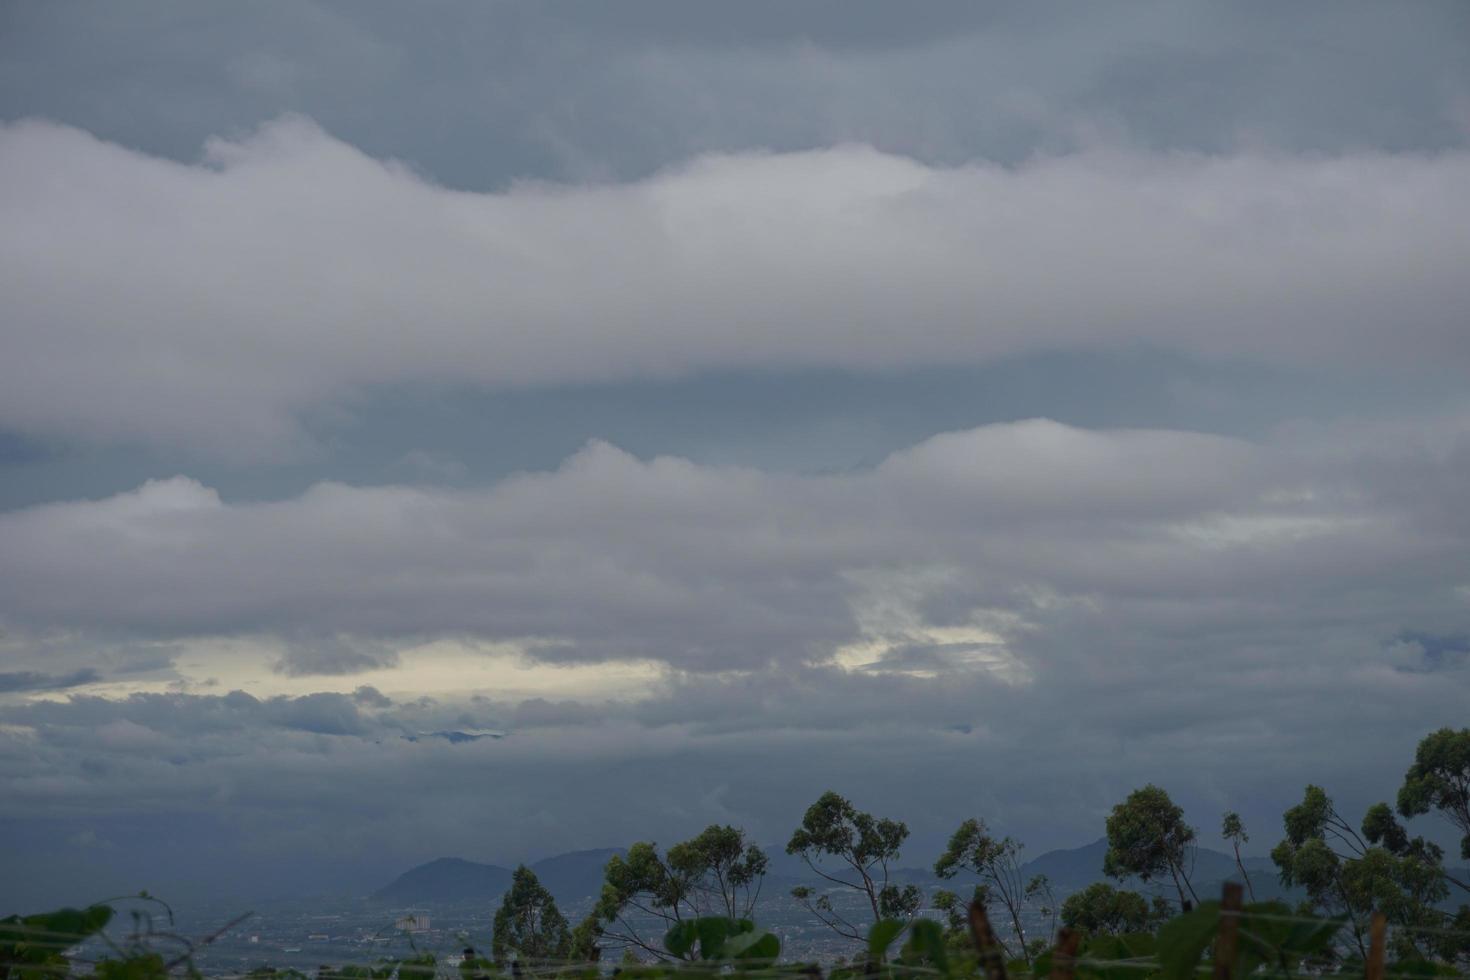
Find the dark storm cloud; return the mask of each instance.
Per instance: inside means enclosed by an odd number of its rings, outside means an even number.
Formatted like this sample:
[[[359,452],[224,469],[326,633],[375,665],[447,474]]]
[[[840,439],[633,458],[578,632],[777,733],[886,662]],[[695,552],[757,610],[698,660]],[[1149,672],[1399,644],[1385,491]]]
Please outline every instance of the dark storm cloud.
[[[62,690],[94,683],[101,679],[99,672],[93,669],[82,669],[63,675],[53,675],[32,671],[10,672],[0,672],[0,693],[31,691]]]
[[[111,840],[138,814],[191,815],[169,847],[151,847],[150,882],[171,871],[179,849],[192,854],[194,877],[228,874],[237,895],[280,887],[281,875],[333,861],[376,868],[383,879],[419,861],[452,853],[506,862],[582,846],[680,839],[715,821],[743,824],[762,842],[779,844],[819,789],[834,786],[882,813],[908,820],[915,831],[904,863],[926,865],[953,824],[976,813],[1039,848],[1080,843],[1098,835],[1108,807],[1144,779],[1166,784],[1205,833],[1226,806],[1243,810],[1256,837],[1273,840],[1281,810],[1307,778],[1327,785],[1347,809],[1390,795],[1427,718],[1451,718],[1463,702],[1464,688],[1366,663],[1349,654],[1350,664],[1202,669],[1164,698],[1123,666],[1103,664],[1130,682],[1108,685],[1101,671],[1082,672],[1024,692],[966,673],[935,678],[874,678],[826,668],[773,671],[736,678],[687,677],[640,701],[563,707],[539,724],[465,744],[397,738],[464,709],[445,704],[401,714],[351,714],[338,695],[261,701],[242,695],[145,697],[0,707],[0,774],[10,791],[0,801],[0,822],[22,824],[43,808]],[[500,703],[473,709],[482,722],[527,707]],[[1332,722],[1350,704],[1356,723],[1347,731]],[[55,876],[28,887],[59,892]],[[51,843],[37,852],[60,858]]]
[[[396,652],[381,643],[365,639],[336,636],[309,638],[294,636],[288,639],[284,653],[271,667],[277,673],[294,677],[356,674],[393,666],[398,662]]]
[[[205,137],[253,127],[286,111],[307,113],[372,154],[397,156],[456,186],[484,189],[517,177],[632,179],[698,153],[762,147],[792,151],[857,140],[933,162],[1023,158],[1038,150],[1067,149],[1089,130],[1107,129],[1143,145],[1216,151],[1249,142],[1332,152],[1367,147],[1442,148],[1464,139],[1470,89],[1469,18],[1456,0],[1402,7],[1370,2],[1244,3],[1225,9],[1206,2],[1132,2],[1095,6],[1043,3],[681,3],[662,0],[613,4],[438,3],[431,14],[387,2],[152,2],[126,6],[20,0],[6,5],[0,39],[0,118],[40,115],[72,123],[129,145],[190,160]]]
[[[1391,647],[1391,653],[1400,670],[1425,673],[1455,670],[1470,665],[1470,634],[1452,634],[1444,635],[1407,630],[1396,637]]]
[[[357,688],[353,693],[353,699],[359,704],[377,708],[384,708],[393,704],[392,700],[383,694],[376,688],[369,685],[364,685]]]

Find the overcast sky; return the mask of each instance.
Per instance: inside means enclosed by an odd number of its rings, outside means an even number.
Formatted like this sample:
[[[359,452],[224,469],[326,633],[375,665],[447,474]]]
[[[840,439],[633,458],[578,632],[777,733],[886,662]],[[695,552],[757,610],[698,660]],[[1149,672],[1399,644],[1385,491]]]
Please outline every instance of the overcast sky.
[[[823,2],[401,3],[7,0],[0,15],[0,909],[146,889],[177,895],[365,891],[419,861],[450,855],[504,863],[649,838],[668,843],[724,821],[777,845],[824,788],[912,825],[903,863],[931,864],[944,835],[972,815],[1040,850],[1094,840],[1110,805],[1147,780],[1169,788],[1212,844],[1224,809],[1240,809],[1262,854],[1306,781],[1323,783],[1350,814],[1394,794],[1419,736],[1470,717],[1470,5],[1428,2],[1004,4]],[[403,737],[450,729],[501,735],[461,744]]]

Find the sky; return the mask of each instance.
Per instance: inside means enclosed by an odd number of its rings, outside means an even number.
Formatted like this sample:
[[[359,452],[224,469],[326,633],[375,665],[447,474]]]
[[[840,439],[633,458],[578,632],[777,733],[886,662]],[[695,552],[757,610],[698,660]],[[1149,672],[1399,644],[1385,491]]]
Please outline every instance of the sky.
[[[1147,781],[1168,788],[1210,845],[1225,809],[1239,810],[1261,854],[1307,782],[1323,784],[1350,816],[1395,793],[1420,736],[1470,721],[1470,60],[1470,6],[1448,2],[885,3],[646,0],[604,3],[6,0],[0,22],[0,913],[145,889],[174,897],[363,893],[418,862],[448,855],[510,864],[573,849],[680,840],[717,821],[779,848],[814,797],[831,787],[914,831],[901,863],[927,866],[958,822],[974,815],[1040,851],[1095,840],[1112,805]]]

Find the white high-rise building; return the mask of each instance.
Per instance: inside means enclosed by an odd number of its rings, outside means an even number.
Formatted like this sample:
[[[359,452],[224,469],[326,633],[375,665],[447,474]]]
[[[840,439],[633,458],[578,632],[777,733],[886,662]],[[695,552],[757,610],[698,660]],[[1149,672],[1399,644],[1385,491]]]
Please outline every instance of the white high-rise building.
[[[395,926],[399,930],[413,933],[426,932],[430,930],[430,916],[426,913],[411,913],[401,917],[396,921]]]

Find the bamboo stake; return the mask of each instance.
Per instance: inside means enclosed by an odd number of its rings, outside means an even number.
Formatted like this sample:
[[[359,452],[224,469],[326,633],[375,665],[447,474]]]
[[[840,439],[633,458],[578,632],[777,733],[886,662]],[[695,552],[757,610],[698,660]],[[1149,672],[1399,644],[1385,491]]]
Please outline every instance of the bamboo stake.
[[[1365,973],[1365,980],[1383,980],[1385,969],[1385,954],[1387,921],[1384,912],[1376,912],[1372,915],[1370,930],[1370,948]]]
[[[1218,932],[1215,947],[1213,980],[1230,980],[1236,964],[1238,943],[1239,920],[1243,896],[1243,889],[1241,883],[1227,882],[1223,885]]]
[[[991,927],[984,906],[977,900],[969,905],[969,926],[981,965],[988,980],[1007,980],[1004,955]]]
[[[1073,980],[1077,953],[1080,945],[1081,933],[1064,926],[1058,933],[1052,961],[1050,980]]]

